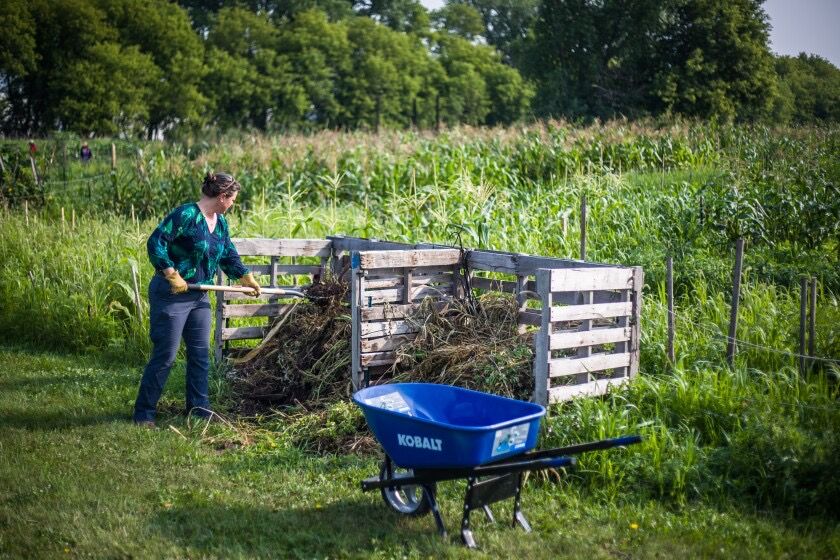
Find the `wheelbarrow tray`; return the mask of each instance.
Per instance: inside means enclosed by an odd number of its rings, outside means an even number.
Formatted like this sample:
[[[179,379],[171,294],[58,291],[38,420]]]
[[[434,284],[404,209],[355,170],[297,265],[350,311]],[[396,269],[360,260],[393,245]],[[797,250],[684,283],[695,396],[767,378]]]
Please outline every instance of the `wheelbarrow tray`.
[[[545,408],[536,404],[452,386],[428,383],[398,383],[365,388],[355,393],[352,400],[362,409],[369,427],[390,458],[400,467],[414,469],[470,468],[527,452],[536,446],[541,419],[545,413]]]

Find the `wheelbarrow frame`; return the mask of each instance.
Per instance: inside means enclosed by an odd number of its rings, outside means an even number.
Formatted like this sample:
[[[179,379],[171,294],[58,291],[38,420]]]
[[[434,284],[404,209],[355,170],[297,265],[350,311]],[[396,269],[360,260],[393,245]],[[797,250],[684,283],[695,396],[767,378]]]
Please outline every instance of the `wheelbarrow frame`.
[[[465,479],[467,483],[461,527],[461,539],[468,548],[475,548],[476,544],[470,525],[470,513],[476,509],[482,509],[491,523],[495,520],[488,505],[509,498],[514,498],[513,526],[519,525],[527,532],[531,532],[531,527],[521,510],[521,496],[523,473],[551,468],[573,467],[577,460],[569,455],[641,443],[642,439],[638,434],[550,449],[527,452],[490,463],[467,468],[424,468],[412,469],[412,475],[399,477],[395,475],[394,463],[386,453],[382,471],[379,477],[372,477],[362,480],[361,485],[362,491],[383,490],[383,497],[390,506],[395,507],[385,497],[385,491],[393,492],[408,486],[420,486],[423,490],[423,498],[434,517],[438,532],[443,538],[448,535],[438,507],[436,496],[436,484],[443,481]]]

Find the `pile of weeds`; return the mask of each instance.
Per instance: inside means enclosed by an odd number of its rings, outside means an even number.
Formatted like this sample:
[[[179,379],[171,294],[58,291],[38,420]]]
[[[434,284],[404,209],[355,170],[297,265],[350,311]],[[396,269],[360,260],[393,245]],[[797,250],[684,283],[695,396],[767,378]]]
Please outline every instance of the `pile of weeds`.
[[[369,452],[377,447],[366,428],[363,415],[350,401],[352,386],[349,378],[351,325],[346,299],[347,285],[329,280],[306,290],[311,302],[297,305],[274,335],[255,357],[231,371],[231,387],[235,414],[256,418],[262,425],[275,425],[298,447],[314,453]],[[383,375],[396,381],[432,382],[459,386],[528,400],[532,390],[533,332],[518,333],[518,304],[512,296],[487,293],[474,300],[452,301],[441,307],[427,300],[409,320],[419,328],[417,338],[398,349],[396,365]]]
[[[345,302],[348,284],[328,278],[324,283],[314,285],[306,291],[313,303],[302,303],[295,306],[286,317],[280,318],[284,323],[252,359],[235,367],[231,375],[231,389],[235,404],[235,412],[242,415],[254,415],[301,403],[308,407],[349,397],[352,389],[349,378],[351,325],[348,306]]]
[[[430,382],[453,385],[526,400],[531,397],[533,389],[533,331],[519,332],[518,317],[519,305],[513,296],[489,291],[475,299],[454,300],[441,308],[427,300],[416,315],[409,319],[420,328],[416,338],[402,346],[397,353],[398,359],[394,374],[395,380]]]

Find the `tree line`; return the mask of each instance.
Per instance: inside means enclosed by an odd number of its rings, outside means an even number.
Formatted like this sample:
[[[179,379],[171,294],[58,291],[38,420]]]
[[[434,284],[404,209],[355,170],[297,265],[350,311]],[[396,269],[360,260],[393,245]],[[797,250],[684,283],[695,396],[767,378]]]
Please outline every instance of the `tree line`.
[[[774,57],[768,49],[769,22],[758,0],[449,0],[440,10],[429,11],[415,0],[135,0],[6,0],[0,7],[0,130],[7,135],[41,134],[56,130],[99,135],[154,136],[214,127],[218,129],[249,128],[271,131],[455,125],[503,125],[530,117],[603,118],[674,114],[723,119],[809,122],[840,119],[840,70],[818,56]]]

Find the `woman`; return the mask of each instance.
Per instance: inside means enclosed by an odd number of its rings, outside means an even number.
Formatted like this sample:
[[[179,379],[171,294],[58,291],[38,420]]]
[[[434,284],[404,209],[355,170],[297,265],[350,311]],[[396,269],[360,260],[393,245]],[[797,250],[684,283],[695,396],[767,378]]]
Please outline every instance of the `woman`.
[[[134,423],[154,428],[156,407],[176,356],[182,336],[186,345],[186,413],[205,418],[211,415],[208,394],[209,344],[211,310],[208,293],[204,291],[189,291],[187,283],[213,283],[218,266],[232,279],[241,279],[241,285],[252,288],[254,297],[260,295],[260,287],[249,270],[243,265],[231,240],[224,214],[234,203],[241,186],[230,174],[216,173],[205,176],[199,202],[185,204],[172,211],[154,231],[147,242],[149,258],[156,271],[149,285],[150,319],[150,336],[153,343],[152,355],[144,371],[135,405]]]

